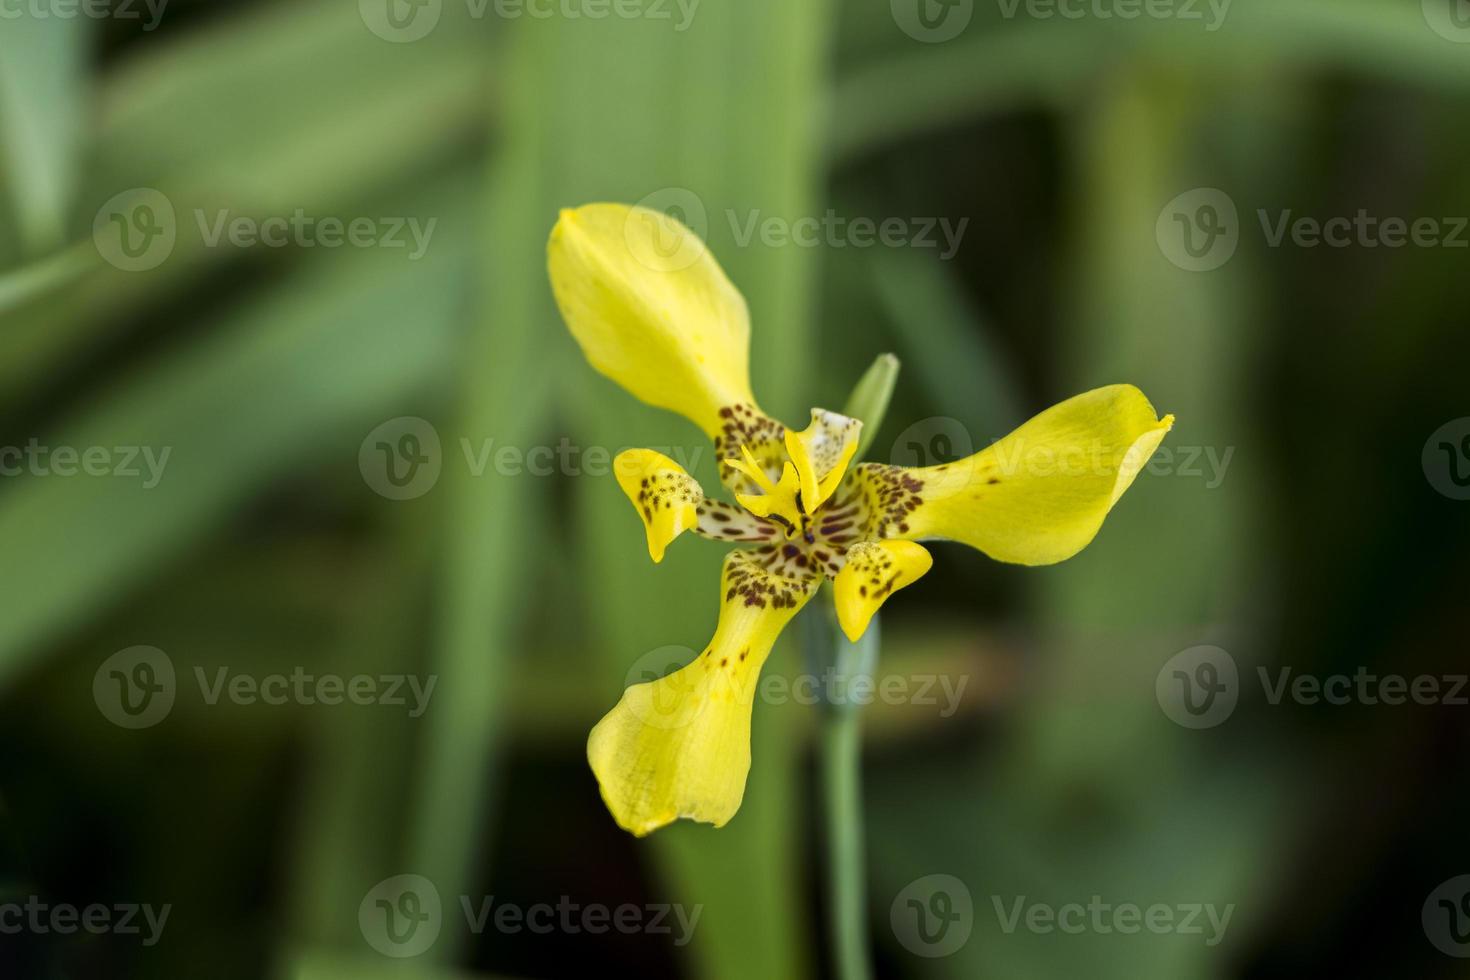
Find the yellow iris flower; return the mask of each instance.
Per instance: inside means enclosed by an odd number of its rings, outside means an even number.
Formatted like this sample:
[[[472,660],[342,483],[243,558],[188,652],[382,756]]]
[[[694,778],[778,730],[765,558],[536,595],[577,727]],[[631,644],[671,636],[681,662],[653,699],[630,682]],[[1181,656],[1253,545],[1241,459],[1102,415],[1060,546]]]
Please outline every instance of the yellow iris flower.
[[[645,402],[683,414],[714,440],[724,483],[740,506],[709,498],[697,481],[672,460],[651,450],[627,450],[615,460],[615,476],[645,524],[650,555],[658,563],[670,542],[686,531],[718,541],[747,543],[724,560],[719,621],[709,645],[690,664],[659,680],[631,686],[589,735],[588,757],[606,805],[619,824],[639,837],[682,817],[724,826],[739,809],[749,768],[751,711],[759,673],[780,632],[828,578],[842,629],[855,642],[884,601],[928,572],[932,558],[918,540],[950,539],[970,545],[1001,561],[1030,565],[1057,563],[1085,547],[1173,425],[1132,385],[1114,385],[1080,394],[1039,414],[1004,439],[963,460],[919,469],[871,463],[852,465],[862,421],[817,408],[805,430],[791,430],[761,412],[751,391],[748,368],[749,324],[746,302],[693,231],[660,212],[617,204],[594,204],[562,212],[548,242],[548,269],[559,311],[592,366]]]

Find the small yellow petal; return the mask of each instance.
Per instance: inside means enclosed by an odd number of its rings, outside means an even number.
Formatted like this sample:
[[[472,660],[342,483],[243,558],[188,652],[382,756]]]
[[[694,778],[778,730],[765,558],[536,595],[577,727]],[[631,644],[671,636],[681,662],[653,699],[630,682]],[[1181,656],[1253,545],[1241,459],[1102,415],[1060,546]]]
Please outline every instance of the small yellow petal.
[[[650,556],[655,563],[661,562],[668,544],[686,530],[693,528],[698,524],[697,505],[705,499],[702,488],[684,469],[671,459],[652,450],[636,449],[621,452],[614,462],[614,472],[619,484],[637,509],[645,525]]]
[[[712,437],[721,432],[720,408],[737,404],[754,405],[748,374],[749,323],[746,302],[696,235],[680,222],[655,210],[616,204],[592,204],[562,213],[548,240],[548,268],[555,297],[564,320],[592,366],[647,403],[685,415]]]
[[[750,764],[750,722],[760,669],[782,629],[815,591],[816,579],[796,580],[772,574],[741,551],[726,558],[722,580],[722,602],[718,625],[708,648],[686,666],[658,680],[629,686],[616,706],[592,730],[586,748],[606,806],[620,826],[640,837],[681,817],[723,826],[739,809]]]
[[[932,558],[925,548],[913,542],[898,540],[884,540],[875,542],[862,542],[849,549],[844,566],[834,581],[833,594],[838,620],[844,632],[852,642],[857,642],[865,631],[872,617],[890,595],[918,580],[932,567]]]
[[[863,424],[861,420],[819,408],[813,408],[809,426],[802,432],[786,431],[785,440],[788,453],[802,479],[803,504],[807,513],[814,513],[831,495],[843,477],[860,441]]]
[[[1172,414],[1159,419],[1147,398],[1132,385],[1114,385],[1083,393],[1042,412],[1002,440],[965,460],[919,469],[866,465],[857,468],[853,476],[863,487],[869,512],[876,515],[875,536],[916,540],[943,538],[964,542],[1001,561],[1032,565],[1050,564],[1071,557],[1093,540],[1110,509],[1130,486],[1174,423]]]

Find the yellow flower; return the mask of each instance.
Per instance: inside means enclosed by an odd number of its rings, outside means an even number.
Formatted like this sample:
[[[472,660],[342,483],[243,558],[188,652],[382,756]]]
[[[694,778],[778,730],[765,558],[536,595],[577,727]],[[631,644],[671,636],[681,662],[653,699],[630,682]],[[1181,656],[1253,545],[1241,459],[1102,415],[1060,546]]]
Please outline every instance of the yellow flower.
[[[748,372],[749,321],[745,301],[695,234],[664,213],[616,204],[594,204],[562,212],[548,242],[549,274],[560,311],[591,365],[644,401],[685,415],[714,440],[724,483],[740,506],[709,498],[697,481],[672,460],[648,449],[623,452],[614,463],[618,481],[644,522],[650,556],[658,563],[671,542],[686,531],[715,540],[750,545],[727,555],[720,585],[721,610],[713,639],[694,661],[662,679],[632,686],[589,734],[588,757],[606,804],[619,824],[639,837],[682,817],[724,826],[740,806],[750,762],[750,719],[759,673],[781,630],[829,578],[842,631],[856,641],[884,601],[928,572],[932,557],[917,541],[947,539],[966,543],[1001,561],[1030,565],[1059,562],[1084,548],[1172,426],[1129,384],[1098,388],[1051,407],[991,447],[961,461],[918,469],[852,461],[863,422],[817,408],[805,430],[790,430],[761,411],[751,391]]]

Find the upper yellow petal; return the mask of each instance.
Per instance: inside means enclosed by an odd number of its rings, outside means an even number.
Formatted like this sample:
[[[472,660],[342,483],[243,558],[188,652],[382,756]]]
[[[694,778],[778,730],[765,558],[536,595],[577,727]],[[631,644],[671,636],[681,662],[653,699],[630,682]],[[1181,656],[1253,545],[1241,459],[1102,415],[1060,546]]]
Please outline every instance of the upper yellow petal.
[[[1172,414],[1160,419],[1146,397],[1132,385],[1114,385],[1083,393],[1042,412],[1001,441],[962,461],[919,469],[863,465],[853,475],[863,488],[873,537],[914,539],[945,538],[964,542],[1001,561],[1032,565],[1055,563],[1076,554],[1095,537],[1109,511],[1151,457],[1174,422]]]
[[[713,438],[721,429],[720,408],[737,404],[754,405],[748,374],[749,323],[747,305],[698,236],[676,220],[655,210],[618,204],[593,204],[562,212],[548,242],[548,265],[553,291],[564,320],[592,366],[644,401],[685,415]]]
[[[817,579],[792,579],[770,573],[743,551],[727,556],[722,579],[722,606],[715,634],[706,650],[686,666],[658,680],[628,687],[616,706],[592,729],[587,746],[588,758],[609,811],[623,828],[640,837],[681,817],[723,826],[739,809],[750,764],[750,720],[760,669],[782,629],[814,593]]]
[[[819,408],[813,408],[809,426],[801,432],[785,431],[785,443],[790,458],[797,468],[801,481],[805,512],[812,513],[828,499],[842,478],[858,447],[863,426],[862,420]]]

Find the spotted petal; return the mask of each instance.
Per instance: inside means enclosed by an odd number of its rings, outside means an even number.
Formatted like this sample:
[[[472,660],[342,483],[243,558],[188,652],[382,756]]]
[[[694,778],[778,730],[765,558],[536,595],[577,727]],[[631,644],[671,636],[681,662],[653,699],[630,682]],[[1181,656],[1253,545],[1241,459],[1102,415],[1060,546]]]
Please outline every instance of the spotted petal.
[[[553,291],[564,320],[592,366],[647,403],[685,415],[713,438],[722,428],[719,409],[736,404],[754,406],[748,375],[749,322],[746,303],[699,238],[680,222],[655,210],[616,204],[594,204],[562,212],[548,242],[548,264]]]
[[[661,562],[668,544],[685,531],[692,530],[704,537],[727,541],[771,541],[779,536],[776,526],[760,519],[754,514],[720,501],[707,498],[698,482],[673,460],[653,450],[635,449],[621,452],[614,462],[614,472],[619,484],[635,507],[644,523],[650,555],[654,562]]]
[[[856,643],[865,631],[871,619],[888,597],[922,577],[932,567],[932,558],[924,547],[913,542],[898,540],[886,540],[875,542],[861,542],[848,550],[845,564],[834,580],[834,601],[839,623],[850,640]]]
[[[1106,516],[1156,450],[1173,423],[1173,415],[1158,418],[1147,398],[1132,385],[1114,385],[1083,393],[1042,412],[1003,439],[975,455],[953,463],[915,469],[867,464],[855,468],[848,497],[862,503],[867,538],[950,539],[966,543],[1001,561],[1030,565],[1050,564],[1071,557],[1093,540]]]
[[[722,604],[716,631],[708,647],[689,664],[660,680],[629,686],[616,706],[595,726],[588,739],[588,758],[608,809],[623,828],[640,837],[681,817],[723,826],[739,810],[749,769],[751,713],[760,670],[781,630],[814,593],[818,579],[792,579],[771,573],[739,550],[727,556],[722,577]]]

